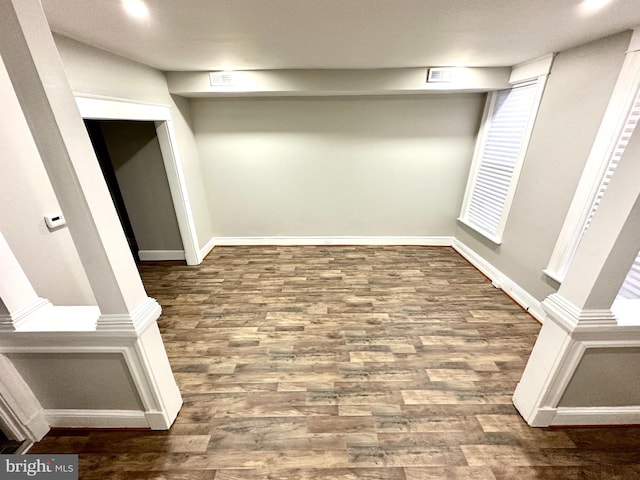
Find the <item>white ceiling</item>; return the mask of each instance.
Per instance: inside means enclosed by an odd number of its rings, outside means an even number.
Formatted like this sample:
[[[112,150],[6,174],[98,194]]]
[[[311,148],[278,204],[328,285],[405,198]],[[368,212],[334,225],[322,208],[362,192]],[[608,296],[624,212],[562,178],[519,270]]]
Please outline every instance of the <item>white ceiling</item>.
[[[587,15],[581,7],[581,0],[146,0],[150,13],[148,19],[138,20],[125,14],[120,0],[41,0],[53,31],[80,41],[167,71],[182,70],[317,68],[386,68],[458,65],[475,66],[510,66],[548,53],[562,50],[640,25],[640,0],[615,0],[596,14]]]

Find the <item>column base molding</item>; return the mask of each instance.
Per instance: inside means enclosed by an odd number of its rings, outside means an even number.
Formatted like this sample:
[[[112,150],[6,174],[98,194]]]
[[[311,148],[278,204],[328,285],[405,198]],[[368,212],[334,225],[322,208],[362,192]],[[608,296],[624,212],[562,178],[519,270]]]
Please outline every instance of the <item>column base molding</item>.
[[[549,296],[542,302],[542,306],[548,316],[552,316],[555,322],[569,332],[585,330],[583,327],[592,328],[598,328],[617,327],[616,317],[610,309],[581,309],[560,295],[556,293]]]
[[[48,409],[43,411],[43,417],[51,427],[62,428],[148,428],[152,430],[164,430],[169,428],[173,420],[168,417],[164,412],[155,411],[123,410],[66,409],[65,409]]]
[[[96,331],[107,331],[115,333],[129,333],[135,335],[144,331],[153,323],[158,319],[161,313],[161,307],[155,299],[147,297],[145,301],[128,314],[102,314],[98,319],[96,327]]]
[[[44,411],[45,417],[52,427],[65,428],[148,428],[149,425],[145,417],[145,412],[134,410],[101,410],[79,409],[48,409]]]
[[[30,303],[18,309],[14,312],[9,314],[0,314],[0,332],[7,332],[16,331],[32,320],[34,317],[45,314],[48,311],[53,308],[52,302],[45,298],[38,297]]]
[[[618,326],[610,310],[581,310],[556,293],[546,298],[542,304],[547,316],[521,379],[514,392],[513,403],[530,426],[537,427],[568,425],[596,425],[631,424],[640,422],[640,406],[597,406],[563,407],[559,406],[564,393],[573,377],[586,351],[590,349],[609,348],[629,348],[640,347],[640,327]]]
[[[640,424],[640,406],[623,406],[619,407],[565,407],[549,408],[551,407],[537,409],[534,414],[527,421],[531,427],[545,427],[590,426],[631,425],[636,425]]]
[[[35,398],[40,414],[37,418],[29,414],[15,417],[28,427],[33,417],[46,427],[45,434],[50,424],[57,427],[114,428],[147,428],[158,430],[170,428],[182,405],[182,399],[170,366],[157,324],[151,321],[142,333],[116,334],[112,331],[70,332],[17,332],[0,337],[0,353],[9,357],[13,354],[40,356],[44,354],[51,356],[73,354],[119,355],[123,359],[126,375],[132,382],[132,393],[140,399],[140,410],[106,410],[91,408],[42,410]],[[9,359],[0,355],[0,370],[4,371],[3,360],[7,362],[8,368],[15,370]],[[3,412],[2,395],[3,382],[7,381],[3,376],[0,380],[0,416]],[[27,393],[31,389],[22,381]],[[32,436],[28,436],[30,440],[38,441]],[[70,369],[65,375],[74,374]],[[19,381],[23,378],[16,372]],[[2,422],[7,423],[2,415]],[[20,405],[26,402],[15,402]],[[13,387],[7,391],[13,392]]]

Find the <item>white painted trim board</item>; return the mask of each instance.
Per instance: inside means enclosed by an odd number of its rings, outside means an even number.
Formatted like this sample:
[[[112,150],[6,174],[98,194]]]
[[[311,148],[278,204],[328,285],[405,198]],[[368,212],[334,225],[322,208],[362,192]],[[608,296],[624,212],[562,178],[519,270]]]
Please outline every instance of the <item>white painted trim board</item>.
[[[541,303],[533,296],[469,247],[455,238],[451,247],[482,273],[490,279],[495,287],[502,290],[537,320],[543,324],[546,316]]]
[[[551,426],[556,426],[615,425],[636,425],[640,424],[640,406],[620,406],[618,407],[559,407],[555,409],[555,414],[551,422]]]
[[[130,410],[95,410],[73,409],[44,409],[44,415],[51,427],[78,428],[150,428],[144,411]]]
[[[150,104],[110,97],[105,97],[74,92],[75,99],[81,115],[85,119],[137,120],[154,121],[156,132],[162,155],[166,173],[187,263],[192,266],[198,264],[198,243],[195,225],[180,156],[172,120],[170,107],[165,105]]]
[[[138,255],[141,261],[160,261],[181,260],[185,260],[185,255],[184,250],[139,250]]]
[[[198,259],[200,264],[204,259],[213,249],[216,245],[217,237],[213,237],[199,250],[198,255]]]
[[[451,246],[454,240],[453,236],[248,236],[246,237],[215,237],[211,239],[207,246],[211,244],[218,246],[242,246],[247,245],[284,246],[311,245],[309,246],[332,245],[407,245],[430,246]]]

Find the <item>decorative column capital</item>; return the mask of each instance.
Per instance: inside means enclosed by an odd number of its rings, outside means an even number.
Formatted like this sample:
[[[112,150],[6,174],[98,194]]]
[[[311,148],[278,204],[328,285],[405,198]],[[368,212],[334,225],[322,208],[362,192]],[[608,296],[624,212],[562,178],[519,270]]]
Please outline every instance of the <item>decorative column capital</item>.
[[[141,304],[129,313],[121,314],[102,314],[98,319],[96,327],[96,331],[107,331],[115,333],[129,333],[136,335],[144,331],[149,325],[157,320],[161,313],[161,307],[155,299],[148,297]]]
[[[543,308],[547,314],[560,326],[568,332],[573,332],[583,327],[587,327],[591,328],[598,327],[613,327],[617,326],[616,317],[610,309],[582,309],[566,299],[557,292],[547,297],[542,303]]]

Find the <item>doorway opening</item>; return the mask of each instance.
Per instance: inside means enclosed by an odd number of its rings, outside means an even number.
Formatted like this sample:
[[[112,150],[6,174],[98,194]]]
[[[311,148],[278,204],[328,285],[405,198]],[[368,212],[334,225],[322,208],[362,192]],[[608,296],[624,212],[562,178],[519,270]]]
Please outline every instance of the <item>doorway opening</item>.
[[[176,136],[171,115],[171,107],[165,105],[141,103],[123,99],[81,94],[75,94],[76,102],[83,119],[104,121],[109,120],[142,122],[153,124],[160,147],[164,169],[165,177],[168,182],[173,206],[173,214],[177,220],[183,251],[181,258],[185,260],[188,265],[198,265],[211,248],[208,244],[200,248],[188,194],[181,160],[177,146]],[[176,253],[171,251],[155,251],[156,259],[172,259]],[[135,232],[135,222],[131,223]],[[135,240],[140,243],[140,237]]]
[[[118,120],[102,120],[84,119],[85,124],[104,177],[130,248],[136,261],[159,260],[185,260],[185,255],[177,218],[165,169],[161,150],[154,122],[148,121]]]

